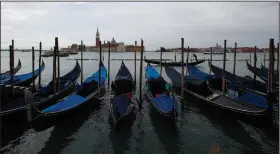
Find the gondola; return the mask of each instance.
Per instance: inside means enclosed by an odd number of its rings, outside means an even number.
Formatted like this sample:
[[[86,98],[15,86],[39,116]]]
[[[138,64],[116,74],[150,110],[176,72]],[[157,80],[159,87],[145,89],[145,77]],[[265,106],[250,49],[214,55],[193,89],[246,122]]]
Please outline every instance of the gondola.
[[[153,67],[148,63],[146,69],[145,77],[146,81],[146,84],[145,82],[147,92],[145,97],[147,102],[148,102],[161,114],[168,117],[172,117],[178,114],[178,103],[172,91],[171,91],[169,83],[167,83]]]
[[[273,112],[272,106],[272,102],[268,103],[268,107],[260,107],[253,105],[252,101],[256,101],[250,96],[254,94],[240,96],[242,97],[232,98],[217,90],[212,89],[209,84],[211,80],[215,80],[214,77],[205,76],[204,79],[197,76],[199,72],[195,75],[189,75],[184,77],[184,93],[197,99],[197,103],[201,103],[201,105],[205,105],[214,109],[218,110],[219,112],[227,114],[247,121],[251,121],[256,124],[263,122],[272,122],[272,116]],[[165,67],[166,74],[171,80],[173,84],[175,90],[179,95],[180,91],[181,74],[172,67]],[[269,93],[268,99],[273,99],[276,103],[276,93],[271,92],[273,93]]]
[[[128,69],[125,65],[123,60],[116,76],[114,80],[111,84],[111,94],[113,97],[110,102],[109,105],[109,110],[115,124],[121,123],[119,122],[122,121],[126,121],[121,119],[125,119],[129,120],[132,117],[134,117],[130,114],[134,114],[135,105],[137,102],[136,103],[135,90],[135,82],[133,79],[131,74]]]
[[[46,86],[40,87],[39,89],[41,90],[34,92],[36,93],[32,93],[32,98],[34,101],[33,105],[40,109],[45,108],[55,103],[56,103],[56,101],[61,99],[67,96],[73,92],[76,83],[80,74],[80,66],[78,62],[76,62],[74,69],[73,69],[65,75],[64,76],[60,78],[60,91],[54,94],[53,89],[53,81],[52,81]],[[5,101],[1,102],[1,125],[5,125],[8,126],[12,124],[13,123],[14,124],[27,123],[26,113],[26,104],[21,100],[16,98],[12,99],[12,90],[10,85],[2,85],[2,87],[6,87],[11,89],[5,91],[1,90],[1,98]],[[21,87],[15,86],[14,92],[17,89],[22,89],[25,87]],[[3,95],[5,92],[10,94],[5,94]]]
[[[28,112],[31,117],[29,117],[29,121],[32,126],[35,130],[43,130],[55,124],[64,118],[66,118],[71,115],[75,115],[78,112],[91,106],[97,105],[99,101],[99,98],[103,97],[105,93],[105,81],[107,77],[107,71],[101,60],[99,66],[100,64],[99,70],[95,72],[92,76],[88,77],[81,85],[77,84],[77,91],[66,97],[56,102],[52,105],[45,108],[38,109],[37,107],[31,104],[30,105]],[[100,74],[100,86],[98,86],[99,78],[99,72]]]
[[[250,105],[254,105],[258,107],[261,107],[268,108],[268,104],[266,100],[267,94],[264,94],[264,96],[260,95],[256,92],[250,92],[254,90],[244,90],[245,85],[240,86],[236,85],[236,81],[235,83],[233,78],[232,81],[226,83],[227,87],[227,89],[231,89],[239,91],[238,96],[233,96],[235,99],[244,100],[244,102],[250,104]],[[212,85],[212,89],[216,90],[220,90],[221,85],[219,84],[221,80],[221,76],[215,74],[215,76],[211,78],[207,73],[203,72],[195,67],[193,66],[189,66],[188,69],[189,75],[197,77],[207,78],[207,76],[209,76],[208,79],[212,79],[216,81],[211,83],[211,80],[210,82]],[[278,108],[278,105],[274,104],[274,108]],[[239,87],[243,87],[243,89],[241,88],[237,88]],[[217,69],[216,67],[215,69]],[[215,84],[217,85],[214,85]],[[237,97],[239,98],[236,98]]]
[[[40,68],[36,69],[34,72],[34,77],[33,79],[33,74],[32,72],[24,74],[19,75],[15,75],[13,81],[13,85],[18,86],[28,86],[38,77],[40,73],[39,71],[43,71],[45,67],[45,64],[43,60],[42,62],[42,66],[41,64]],[[0,84],[4,85],[8,85],[11,84],[11,80],[10,78],[6,78],[6,79],[0,81]]]
[[[247,67],[254,75],[255,72],[257,76],[261,79],[266,82],[268,82],[268,69],[260,68],[255,67],[257,68],[255,68],[248,63],[248,61],[246,61]],[[276,82],[276,88],[280,87],[279,86],[279,77],[275,72],[274,70],[273,77],[273,78]]]
[[[243,77],[235,75],[227,71],[225,71],[225,79],[226,79],[228,83],[228,87],[230,87],[238,91],[245,92],[247,91],[255,93],[262,96],[266,97],[267,93],[267,84],[254,79],[251,77],[247,76]],[[209,62],[209,67],[211,67],[211,71],[217,76],[220,78],[222,77],[222,69],[218,67],[213,65]],[[278,89],[274,89],[277,91],[278,91]]]
[[[0,80],[4,80],[8,78],[10,78],[10,72],[11,74],[10,70],[8,71],[7,71],[3,73],[0,74]],[[14,74],[16,74],[21,68],[22,67],[20,59],[19,58],[17,66],[14,68]]]
[[[268,73],[269,69],[266,67],[261,63],[261,69]],[[275,68],[274,72],[276,76],[277,74],[277,72]]]
[[[154,64],[160,64],[160,60],[153,60],[149,59],[145,59],[143,60],[147,63]],[[167,62],[166,61],[166,65],[171,66],[181,66],[182,65],[181,62]],[[205,58],[202,60],[198,60],[193,62],[189,62],[188,65],[194,65],[192,66],[200,64],[204,62],[205,62]],[[163,60],[162,63],[162,64],[165,63]],[[186,63],[184,63],[184,66],[186,66]]]

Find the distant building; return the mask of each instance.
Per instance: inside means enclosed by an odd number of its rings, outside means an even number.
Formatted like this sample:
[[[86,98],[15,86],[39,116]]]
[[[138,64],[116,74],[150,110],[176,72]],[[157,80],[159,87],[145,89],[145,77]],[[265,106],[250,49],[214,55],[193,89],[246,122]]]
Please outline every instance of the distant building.
[[[115,52],[126,52],[125,47],[123,42],[116,42],[114,38],[112,38],[110,46],[110,51]],[[95,46],[86,46],[86,51],[89,52],[99,52],[100,48],[100,44],[99,42],[100,40],[101,42],[100,35],[98,28],[97,29],[95,41]],[[108,41],[106,44],[104,40],[103,44],[101,44],[102,51],[106,51],[105,52],[109,51],[109,44]]]
[[[79,52],[79,50],[75,48],[71,48],[69,47],[67,48],[61,48],[60,51],[63,52],[69,52],[67,53],[75,52]]]
[[[252,52],[252,54],[255,50],[255,48],[253,47],[239,47],[238,49],[237,47],[237,52],[248,53]],[[262,52],[262,50],[258,48],[257,48],[256,52]]]
[[[141,52],[141,46],[127,45],[124,47],[126,48],[126,52],[136,52],[134,51],[138,52]],[[143,51],[145,51],[145,47],[143,47]]]

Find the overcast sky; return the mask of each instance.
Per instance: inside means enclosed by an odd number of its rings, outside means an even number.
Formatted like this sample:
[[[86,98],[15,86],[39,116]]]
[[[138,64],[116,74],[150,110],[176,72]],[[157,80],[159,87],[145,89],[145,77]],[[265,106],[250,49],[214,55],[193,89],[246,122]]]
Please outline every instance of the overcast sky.
[[[78,3],[72,2],[32,2],[28,3],[24,2],[1,2],[1,48],[7,49],[13,38],[15,41],[15,48],[38,48],[39,44],[38,42],[42,40],[43,48],[48,49],[54,45],[54,38],[59,36],[59,47],[66,47],[74,43],[79,43],[82,39],[86,45],[95,45],[95,37],[97,26],[99,29],[101,40],[110,40],[114,37],[116,41],[123,41],[126,45],[133,44],[136,39],[140,45],[140,39],[143,38],[146,49],[151,50],[159,48],[160,46],[169,47],[180,47],[181,38],[185,37],[185,46],[196,47],[207,47],[215,45],[215,43],[223,44],[224,39],[228,39],[228,46],[232,46],[236,40],[239,46],[249,46],[268,47],[269,38],[274,38],[277,43],[279,39],[279,4],[274,2],[235,3],[231,2],[211,2],[206,3],[198,2],[168,2],[160,3],[144,2],[140,3],[132,2],[90,2],[86,3],[82,2]]]

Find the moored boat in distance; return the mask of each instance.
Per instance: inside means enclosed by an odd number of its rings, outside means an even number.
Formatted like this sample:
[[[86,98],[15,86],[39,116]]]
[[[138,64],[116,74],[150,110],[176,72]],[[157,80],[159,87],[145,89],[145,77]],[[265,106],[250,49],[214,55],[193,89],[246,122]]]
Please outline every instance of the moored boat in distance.
[[[54,51],[48,51],[43,54],[42,53],[42,57],[53,57],[54,53]],[[64,52],[60,51],[59,53],[59,57],[68,57],[69,55],[69,53],[68,52]]]
[[[220,46],[221,45],[216,44],[216,46],[212,48],[212,54],[218,55],[216,54],[221,55],[222,55],[224,50],[225,49]],[[206,51],[202,54],[211,54],[211,51],[207,50],[209,51]],[[228,48],[227,51],[228,52],[229,52]]]
[[[70,55],[78,54],[78,52],[74,51],[68,52],[69,56]]]
[[[165,62],[167,64],[165,65],[172,66],[180,66],[182,65],[181,62],[170,62],[162,61],[162,66]],[[153,60],[149,59],[145,59],[143,60],[147,63],[156,64],[160,64],[160,60]],[[193,62],[189,62],[188,65],[197,65],[202,63],[205,62],[205,58],[202,60],[198,60]],[[184,63],[184,66],[186,66],[186,63]]]

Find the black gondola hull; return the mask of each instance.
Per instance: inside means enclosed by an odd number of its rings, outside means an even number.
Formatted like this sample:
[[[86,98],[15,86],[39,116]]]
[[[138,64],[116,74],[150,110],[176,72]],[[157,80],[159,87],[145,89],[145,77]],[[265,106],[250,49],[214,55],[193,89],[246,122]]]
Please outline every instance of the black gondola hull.
[[[14,74],[15,74],[21,69],[22,65],[21,66],[21,62],[19,59],[18,64],[14,69],[13,72],[14,70]],[[11,70],[7,71],[3,73],[0,74],[0,76],[4,75],[7,76],[5,75],[10,75],[11,72],[9,71]],[[0,78],[1,80],[1,76]]]
[[[166,62],[166,64],[163,60],[162,62],[162,65],[166,65],[165,64],[169,66],[181,66],[181,62]],[[189,62],[188,65],[192,65],[192,66],[200,64],[204,62],[205,62],[205,58],[204,60],[199,60],[195,62]],[[146,59],[144,61],[147,63],[156,64],[160,64],[160,61],[156,60],[152,60]],[[186,63],[184,63],[184,66],[186,66]]]
[[[1,125],[10,127],[11,123],[13,127],[16,126],[20,127],[22,125],[26,125],[27,122],[28,124],[27,115],[27,111],[26,106],[23,106],[23,107],[8,111],[4,113],[1,113]],[[39,102],[36,102],[33,104],[37,107],[36,108],[42,109],[54,104],[56,101],[61,99],[71,94],[75,89],[75,84],[77,80],[70,85],[70,86],[63,90],[55,96],[47,98]],[[21,103],[25,103],[23,99]]]
[[[30,78],[24,81],[13,84],[17,86],[22,86],[26,87],[30,86],[31,83],[33,83],[33,80],[34,82],[39,75],[35,76],[34,78]]]
[[[145,101],[150,104],[151,108],[151,112],[155,114],[156,111],[158,113],[156,114],[166,117],[166,119],[172,119],[173,113],[173,112],[166,113],[161,110],[153,103],[152,102],[152,96],[151,98],[152,94],[149,92],[147,92],[144,96]]]
[[[64,119],[68,119],[70,116],[74,116],[83,112],[84,109],[93,108],[93,109],[100,106],[100,101],[97,96],[98,96],[98,91],[97,93],[83,103],[71,109],[60,112],[42,115],[40,115],[36,118],[31,121],[30,124],[34,130],[35,130],[38,132],[42,131],[48,128],[53,126],[59,122]],[[101,86],[99,97],[103,97],[105,94],[106,90],[104,86],[102,88]],[[37,115],[36,111],[31,111],[34,112],[36,116]]]
[[[264,111],[257,114],[250,114],[245,111],[243,112],[237,110],[233,108],[229,108],[223,107],[210,101],[209,101],[202,97],[190,91],[185,89],[184,91],[184,95],[189,101],[189,99],[193,99],[195,102],[193,104],[199,107],[204,108],[213,112],[219,113],[219,114],[223,116],[227,116],[229,118],[237,120],[242,120],[251,124],[259,126],[263,126],[263,124],[268,124],[271,122],[269,118],[270,118],[268,110],[264,110]],[[176,93],[176,94],[180,95],[181,90],[177,87],[173,87],[173,88]]]
[[[1,125],[10,127],[11,123],[13,127],[15,126],[19,127],[22,125],[26,125],[27,122],[28,124],[27,115],[27,110],[25,105],[24,107],[15,109],[8,112],[3,115],[1,113]],[[62,92],[58,94],[57,95],[44,100],[40,102],[36,102],[35,105],[38,108],[44,108],[54,104],[57,100],[61,99],[71,94],[75,88],[75,87],[74,83],[73,85],[69,87]],[[24,99],[23,102],[21,103],[24,103]]]
[[[110,105],[112,104],[109,104],[110,115],[111,115],[110,117],[115,125],[117,126],[118,125],[123,125],[125,124],[130,125],[130,123],[134,123],[136,114],[135,109],[135,107],[131,108],[131,110],[124,116],[123,116],[119,119],[117,119],[112,110]]]

